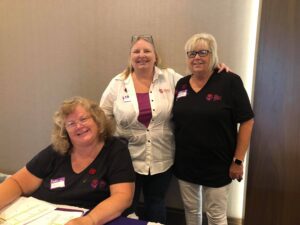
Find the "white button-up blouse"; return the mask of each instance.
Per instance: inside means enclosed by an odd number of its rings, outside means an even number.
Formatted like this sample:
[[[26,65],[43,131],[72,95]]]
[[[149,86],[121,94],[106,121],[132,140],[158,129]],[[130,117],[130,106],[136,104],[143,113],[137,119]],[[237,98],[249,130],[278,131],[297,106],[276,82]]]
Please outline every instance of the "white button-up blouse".
[[[123,73],[119,74],[113,78],[104,92],[100,101],[100,106],[108,117],[114,119],[116,123],[116,135],[126,138],[129,142],[129,148],[134,168],[137,173],[146,175],[150,173],[152,175],[164,172],[172,166],[174,161],[174,152],[175,146],[171,118],[171,113],[174,96],[175,85],[182,76],[171,69],[160,69],[155,66],[155,72],[152,83],[149,90],[149,95],[152,114],[152,118],[148,127],[146,127],[138,121],[139,109],[137,98],[131,74],[125,79]]]

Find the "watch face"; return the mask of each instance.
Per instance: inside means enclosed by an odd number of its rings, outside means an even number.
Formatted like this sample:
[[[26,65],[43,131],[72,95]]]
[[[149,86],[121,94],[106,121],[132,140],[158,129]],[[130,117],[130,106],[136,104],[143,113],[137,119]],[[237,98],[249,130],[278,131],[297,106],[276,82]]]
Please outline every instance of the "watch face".
[[[234,163],[238,165],[242,165],[242,161],[237,159],[236,160],[235,158]]]

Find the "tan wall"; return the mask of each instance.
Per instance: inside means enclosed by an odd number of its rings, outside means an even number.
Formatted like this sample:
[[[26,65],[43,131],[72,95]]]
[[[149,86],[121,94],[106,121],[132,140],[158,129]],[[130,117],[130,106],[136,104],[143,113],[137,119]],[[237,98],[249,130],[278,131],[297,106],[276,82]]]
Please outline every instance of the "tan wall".
[[[219,54],[221,61],[225,62],[237,73],[243,77],[246,72],[249,35],[249,8],[251,0],[238,1],[234,0],[182,0],[178,1],[166,0],[115,0],[0,0],[0,101],[1,105],[0,114],[0,170],[4,172],[12,172],[20,168],[35,154],[49,143],[52,124],[51,119],[53,113],[63,99],[75,95],[80,95],[99,101],[101,93],[113,75],[119,73],[126,66],[130,39],[132,34],[152,34],[166,64],[181,73],[185,73],[185,59],[183,48],[185,41],[193,34],[203,31],[211,33],[216,37],[219,45]],[[174,207],[182,207],[175,182],[173,182],[167,204]]]

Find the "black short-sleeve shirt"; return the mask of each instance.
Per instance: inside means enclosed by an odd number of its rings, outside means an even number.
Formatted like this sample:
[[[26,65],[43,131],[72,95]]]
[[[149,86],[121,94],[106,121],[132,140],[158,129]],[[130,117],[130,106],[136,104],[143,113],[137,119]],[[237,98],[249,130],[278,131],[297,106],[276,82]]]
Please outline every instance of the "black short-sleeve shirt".
[[[174,169],[174,173],[178,178],[189,182],[211,187],[221,187],[231,182],[229,175],[229,168],[233,158],[237,140],[237,125],[250,119],[254,116],[247,93],[239,76],[235,74],[223,72],[219,74],[215,71],[201,90],[197,94],[191,87],[189,81],[191,77],[190,75],[179,80],[176,86],[173,110],[173,119],[175,126],[175,139],[176,145]]]
[[[36,155],[32,160],[28,162],[26,166],[29,171],[36,176],[43,179],[41,186],[32,194],[33,197],[53,203],[58,204],[66,204],[91,209],[95,207],[96,205],[110,196],[109,186],[113,184],[127,182],[134,182],[135,178],[134,171],[127,145],[118,138],[113,137],[107,140],[106,141],[102,149],[96,158],[88,167],[78,174],[73,171],[71,164],[71,158],[69,154],[65,155],[61,155],[54,150],[51,145]]]

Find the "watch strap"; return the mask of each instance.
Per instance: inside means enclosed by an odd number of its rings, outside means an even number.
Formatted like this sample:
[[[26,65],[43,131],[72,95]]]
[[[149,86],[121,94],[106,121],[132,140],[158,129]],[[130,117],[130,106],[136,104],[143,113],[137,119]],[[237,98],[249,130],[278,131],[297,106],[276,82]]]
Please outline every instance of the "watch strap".
[[[243,163],[243,161],[238,159],[234,157],[233,160],[234,163],[238,165],[242,165]]]

